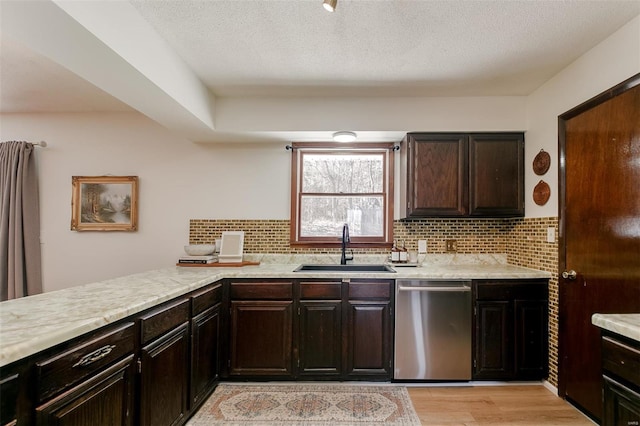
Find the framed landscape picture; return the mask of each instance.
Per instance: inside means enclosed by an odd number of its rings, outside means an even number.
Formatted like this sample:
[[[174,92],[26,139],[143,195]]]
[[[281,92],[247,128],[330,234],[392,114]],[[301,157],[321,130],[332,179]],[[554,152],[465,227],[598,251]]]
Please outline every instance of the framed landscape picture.
[[[138,224],[138,176],[72,176],[72,209],[71,230],[80,231],[136,231]]]

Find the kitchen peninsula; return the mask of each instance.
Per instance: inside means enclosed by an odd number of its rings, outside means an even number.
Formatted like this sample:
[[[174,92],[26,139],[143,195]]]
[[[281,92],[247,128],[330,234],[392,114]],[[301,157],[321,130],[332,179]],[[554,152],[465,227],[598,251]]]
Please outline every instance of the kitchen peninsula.
[[[502,256],[470,255],[447,258],[443,256],[433,263],[425,263],[420,267],[396,267],[396,273],[375,273],[293,272],[300,263],[319,263],[319,258],[283,258],[264,256],[252,260],[261,261],[259,266],[216,268],[175,267],[147,272],[2,303],[0,307],[0,356],[3,422],[7,413],[30,422],[59,419],[68,413],[71,400],[79,407],[100,387],[114,392],[118,417],[132,415],[139,424],[154,424],[154,412],[145,409],[144,389],[163,389],[149,378],[149,373],[169,349],[171,359],[192,358],[173,370],[163,364],[163,373],[171,381],[166,387],[182,390],[175,407],[168,403],[162,415],[183,423],[215,385],[219,371],[205,378],[183,376],[182,382],[175,380],[181,368],[187,371],[207,370],[202,365],[205,359],[194,359],[193,354],[206,353],[209,340],[199,338],[198,333],[210,333],[228,344],[232,319],[227,317],[232,284],[253,283],[251,291],[263,284],[290,292],[289,302],[278,300],[265,302],[270,305],[282,307],[285,318],[292,306],[304,307],[306,302],[299,288],[301,282],[338,283],[338,287],[359,283],[357,306],[368,308],[390,307],[385,312],[393,315],[393,282],[397,279],[462,279],[488,281],[548,280],[549,273],[508,265]],[[387,299],[365,294],[368,284],[380,284],[387,289]],[[353,369],[356,379],[364,380],[369,372]],[[247,297],[238,292],[238,306],[247,306]],[[226,363],[225,357],[233,357],[228,348],[222,351]],[[297,352],[298,341],[294,340],[293,346]],[[301,332],[297,324],[292,332]],[[132,379],[138,373],[142,378]]]

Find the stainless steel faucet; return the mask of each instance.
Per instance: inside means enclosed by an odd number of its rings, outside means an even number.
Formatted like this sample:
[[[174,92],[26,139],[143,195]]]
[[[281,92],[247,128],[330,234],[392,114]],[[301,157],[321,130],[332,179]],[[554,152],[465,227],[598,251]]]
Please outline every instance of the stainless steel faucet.
[[[345,223],[342,228],[341,251],[341,258],[340,265],[346,265],[347,261],[353,260],[353,253],[349,256],[346,255],[346,249],[347,245],[350,241],[349,232],[349,228],[347,223]]]

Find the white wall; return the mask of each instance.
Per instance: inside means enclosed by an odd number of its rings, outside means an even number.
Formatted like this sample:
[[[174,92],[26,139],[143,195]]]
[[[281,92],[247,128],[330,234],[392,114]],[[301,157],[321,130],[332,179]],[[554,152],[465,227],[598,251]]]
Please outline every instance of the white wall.
[[[217,145],[201,145],[177,138],[152,121],[137,113],[119,113],[107,114],[70,114],[2,115],[1,140],[48,141],[48,147],[36,149],[40,176],[41,231],[44,289],[50,291],[151,269],[172,266],[188,243],[189,218],[249,218],[280,219],[288,216],[290,155],[281,144],[245,145],[232,149]],[[139,231],[134,233],[118,232],[76,232],[70,230],[71,176],[109,175],[139,175]]]
[[[527,217],[547,217],[558,216],[558,167],[559,163],[558,146],[558,116],[604,91],[640,72],[640,16],[638,16],[578,59],[543,85],[528,97],[527,104],[528,126],[527,124],[525,167],[526,172],[525,207]],[[532,170],[531,165],[535,156],[542,149],[550,153],[553,162],[550,169],[544,176],[537,176]],[[550,200],[543,206],[536,205],[532,198],[533,188],[542,179],[549,184],[552,192]]]

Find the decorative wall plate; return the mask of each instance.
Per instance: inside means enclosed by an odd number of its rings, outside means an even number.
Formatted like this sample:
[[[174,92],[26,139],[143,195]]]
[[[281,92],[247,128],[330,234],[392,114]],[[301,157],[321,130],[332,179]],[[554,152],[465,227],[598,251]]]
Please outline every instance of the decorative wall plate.
[[[541,206],[547,203],[549,199],[550,195],[550,188],[548,184],[542,180],[534,187],[533,195],[533,199],[536,204]]]
[[[541,149],[539,153],[536,156],[533,161],[533,171],[538,175],[542,175],[546,173],[549,169],[550,165],[550,161],[551,161],[549,153]]]

